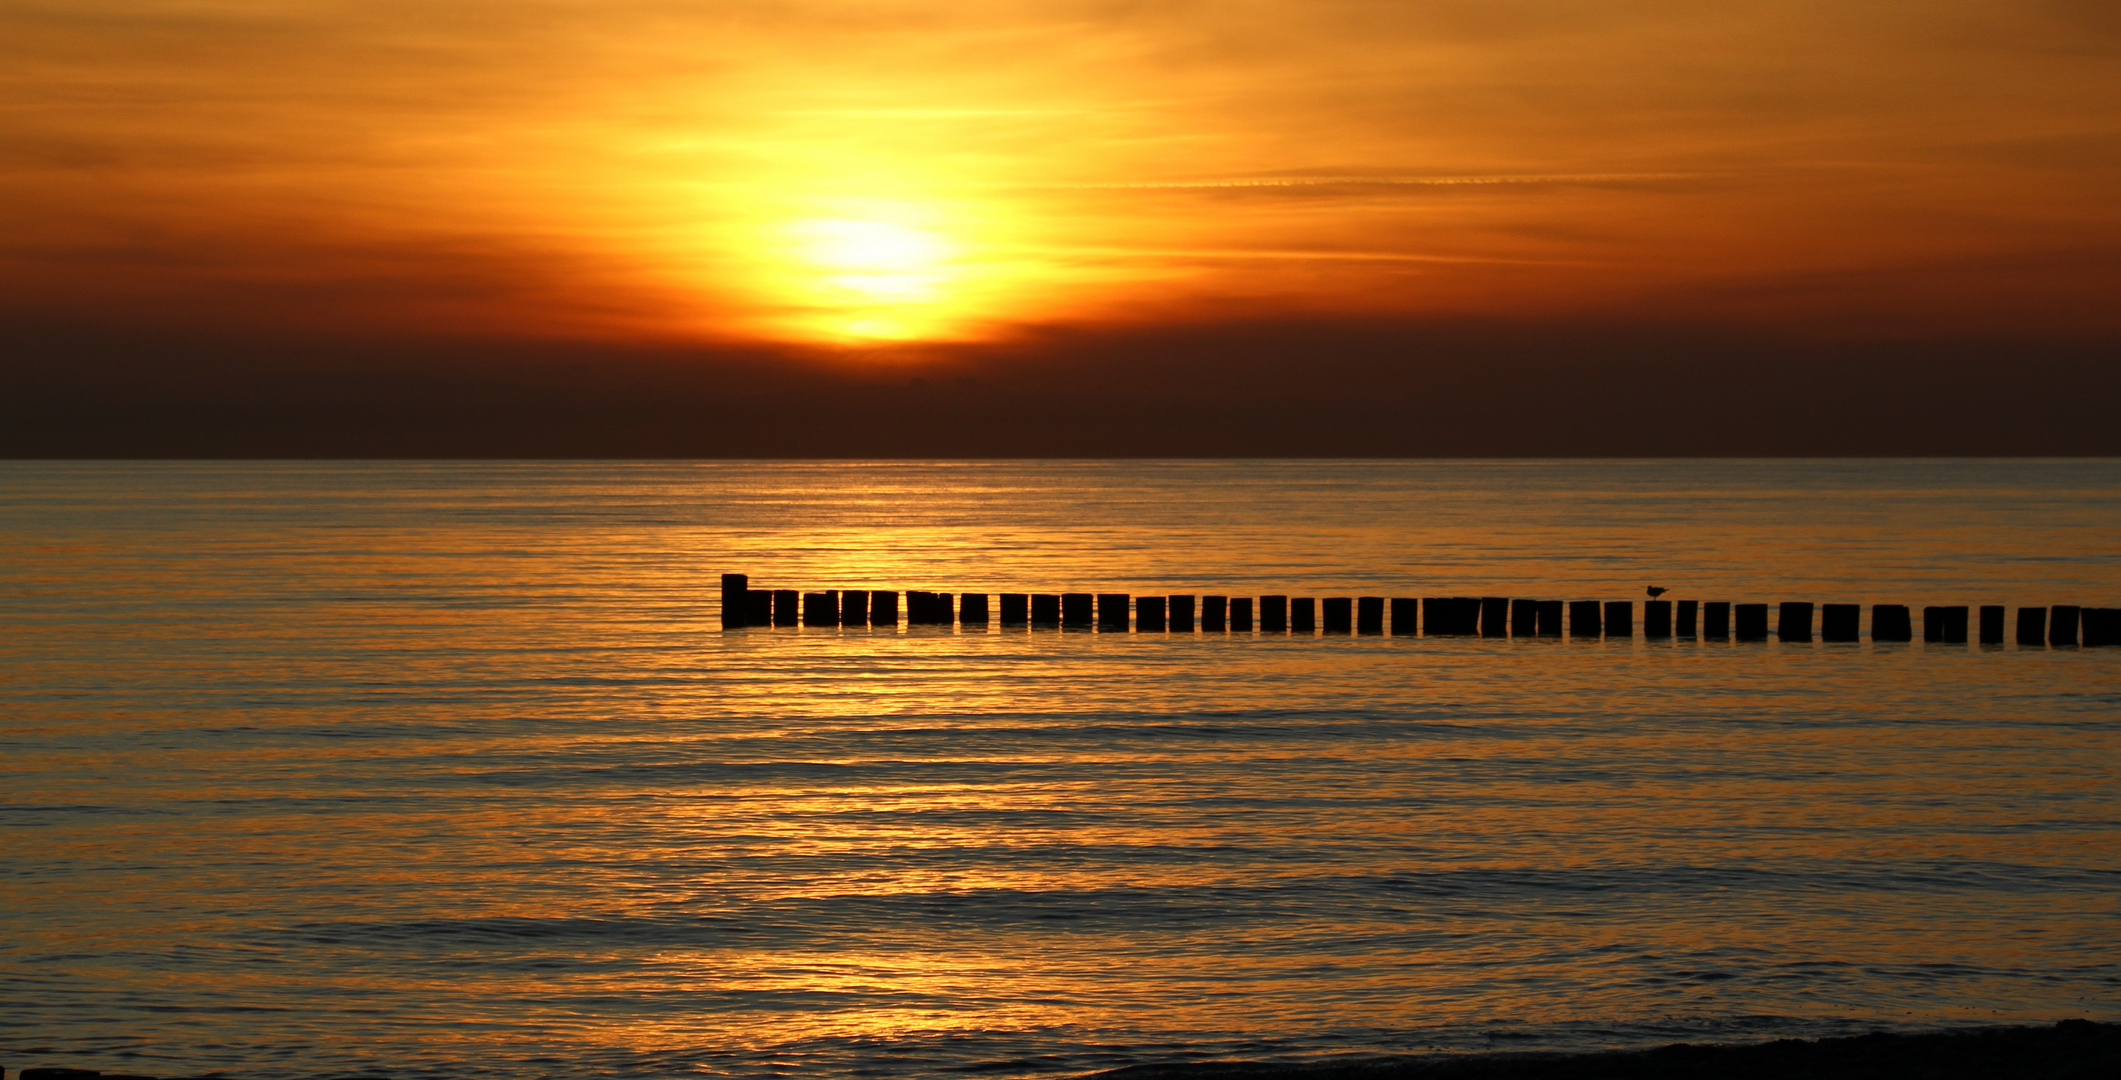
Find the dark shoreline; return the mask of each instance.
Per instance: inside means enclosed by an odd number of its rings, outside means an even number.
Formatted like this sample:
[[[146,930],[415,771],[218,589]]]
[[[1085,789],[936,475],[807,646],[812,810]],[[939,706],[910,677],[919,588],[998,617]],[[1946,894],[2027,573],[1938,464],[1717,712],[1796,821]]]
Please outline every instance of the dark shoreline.
[[[1799,1080],[1804,1077],[1861,1080],[1981,1080],[2024,1077],[2045,1080],[2108,1080],[2121,1075],[2121,1025],[2072,1019],[2047,1027],[1979,1027],[1918,1034],[1874,1033],[1860,1036],[1736,1045],[1680,1043],[1644,1050],[1579,1053],[1454,1053],[1311,1064],[1234,1062],[1140,1065],[1093,1074],[1083,1080],[1511,1080]]]

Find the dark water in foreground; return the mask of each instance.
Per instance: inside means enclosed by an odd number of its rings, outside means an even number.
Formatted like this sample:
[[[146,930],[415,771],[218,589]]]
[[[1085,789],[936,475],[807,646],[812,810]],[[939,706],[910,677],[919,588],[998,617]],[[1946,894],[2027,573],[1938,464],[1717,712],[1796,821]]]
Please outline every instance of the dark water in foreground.
[[[2121,462],[711,464],[0,464],[0,1064],[241,1075],[1032,1075],[1197,1058],[1561,1048],[2121,1015],[2121,649],[969,632],[715,629],[716,573],[793,587],[1637,598],[1651,581],[1700,599],[2023,604],[2121,602]]]

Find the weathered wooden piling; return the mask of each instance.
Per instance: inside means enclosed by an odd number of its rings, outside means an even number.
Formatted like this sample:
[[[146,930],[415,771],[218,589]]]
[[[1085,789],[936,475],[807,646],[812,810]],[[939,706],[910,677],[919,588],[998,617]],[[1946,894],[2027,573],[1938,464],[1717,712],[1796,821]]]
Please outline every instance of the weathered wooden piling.
[[[965,626],[985,626],[989,624],[990,616],[989,599],[988,594],[962,594],[959,601],[959,623]]]
[[[1511,600],[1510,613],[1510,632],[1513,637],[1528,637],[1536,634],[1536,617],[1538,601],[1520,598]]]
[[[1978,643],[1986,645],[1999,645],[2004,643],[2007,614],[2007,608],[2002,605],[1983,605],[1978,608]]]
[[[1322,632],[1329,634],[1351,634],[1353,629],[1353,598],[1339,597],[1328,597],[1320,600],[1320,618]]]
[[[1004,593],[999,595],[999,614],[1001,624],[1005,627],[1025,626],[1029,621],[1029,594]]]
[[[2017,614],[2016,643],[2022,646],[2037,646],[2046,644],[2047,609],[2043,607],[2019,607]]]
[[[745,594],[746,624],[750,626],[769,627],[772,623],[772,590],[747,589]]]
[[[1874,604],[1871,613],[1872,632],[1871,637],[1873,642],[1907,642],[1913,640],[1910,610],[1906,605],[1892,604]]]
[[[747,601],[748,585],[748,574],[721,574],[721,624],[724,629],[742,628],[748,624],[749,605]]]
[[[1735,605],[1736,639],[1747,641],[1764,641],[1768,639],[1768,607],[1765,603]]]
[[[1575,638],[1595,638],[1601,636],[1603,631],[1601,606],[1599,602],[1594,600],[1569,602],[1569,635]]]
[[[1508,631],[1509,599],[1501,597],[1481,597],[1479,601],[1479,616],[1478,633],[1484,637],[1507,637]]]
[[[1356,601],[1356,633],[1366,635],[1381,635],[1384,631],[1384,597],[1359,597]]]
[[[1173,633],[1193,633],[1195,623],[1195,596],[1174,594],[1168,598],[1168,630]]]
[[[1262,633],[1288,633],[1288,597],[1284,595],[1268,595],[1260,597],[1260,629]]]
[[[1695,600],[1681,600],[1676,602],[1676,635],[1682,639],[1692,639],[1698,637],[1698,614],[1699,602]]]
[[[1968,608],[1964,606],[1929,606],[1924,608],[1924,642],[1963,644],[1967,643],[1967,624]]]
[[[838,625],[838,597],[834,592],[803,593],[802,623],[805,627],[829,627]]]
[[[1543,637],[1559,637],[1563,635],[1563,616],[1565,605],[1564,601],[1555,600],[1549,601],[1537,601],[1536,610],[1537,623],[1536,634]]]
[[[1316,607],[1314,598],[1306,597],[1290,598],[1289,607],[1289,629],[1292,634],[1316,634]]]
[[[1229,630],[1230,597],[1221,595],[1202,596],[1201,615],[1201,630],[1210,633],[1223,633]]]
[[[840,625],[852,627],[866,626],[869,621],[869,592],[865,590],[845,590],[840,595]]]
[[[906,594],[906,621],[908,626],[923,625],[931,625],[935,622],[933,593],[925,590],[909,590]]]
[[[800,596],[797,590],[773,590],[773,601],[772,624],[777,627],[800,625]]]
[[[1702,628],[1701,635],[1704,640],[1729,641],[1731,626],[1731,604],[1727,602],[1702,602]]]
[[[1419,598],[1395,597],[1390,599],[1390,633],[1395,636],[1413,636],[1419,634],[1420,602]]]
[[[1658,600],[1647,600],[1644,605],[1643,620],[1644,638],[1649,639],[1669,639],[1672,635],[1672,605],[1670,601]]]
[[[889,590],[872,590],[870,594],[870,622],[872,626],[895,627],[899,624],[900,608],[898,592]]]
[[[2082,629],[2081,644],[2085,647],[2108,647],[2121,645],[2121,609],[2094,607],[2082,609]]]
[[[1089,628],[1095,624],[1094,605],[1094,595],[1085,593],[1068,593],[1060,595],[1060,625],[1065,628]]]
[[[1857,642],[1861,640],[1860,631],[1861,606],[1857,604],[1826,604],[1821,606],[1821,640],[1829,642]]]
[[[2054,646],[2076,646],[2078,642],[2079,626],[2082,608],[2071,605],[2058,605],[2050,608],[2049,633],[2049,645]]]
[[[1604,633],[1607,638],[1632,638],[1634,634],[1633,601],[1612,601],[1604,603]]]
[[[1810,602],[1780,602],[1777,629],[1777,639],[1788,642],[1810,642],[1813,637],[1813,619],[1814,605]]]
[[[1125,632],[1129,627],[1131,596],[1127,594],[1096,594],[1097,627],[1102,632]]]
[[[1140,632],[1166,632],[1167,597],[1162,596],[1140,596],[1135,599],[1135,628]]]
[[[1039,627],[1059,627],[1063,620],[1063,610],[1062,597],[1057,594],[1035,594],[1029,597],[1031,625]]]
[[[1255,605],[1251,597],[1230,597],[1229,602],[1229,631],[1235,633],[1251,633],[1254,628],[1253,609]]]

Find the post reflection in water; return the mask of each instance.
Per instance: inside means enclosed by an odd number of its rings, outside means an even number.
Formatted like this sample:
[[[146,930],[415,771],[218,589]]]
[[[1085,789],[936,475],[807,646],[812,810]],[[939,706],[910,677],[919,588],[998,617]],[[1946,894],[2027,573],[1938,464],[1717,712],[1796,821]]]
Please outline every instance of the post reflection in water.
[[[1,639],[9,1034],[0,1065],[52,1064],[21,1049],[89,1051],[62,1063],[163,1076],[218,1069],[253,1078],[379,1071],[779,1074],[1071,1073],[1147,1060],[1488,1048],[1577,1047],[2118,1015],[2108,927],[2117,893],[2117,650],[1878,643],[1084,632],[1037,626],[718,629],[717,574],[749,569],[753,588],[1228,595],[1640,598],[1645,580],[1720,602],[2111,604],[2120,590],[2115,463],[1304,463],[980,464],[43,464],[0,465],[10,627]]]

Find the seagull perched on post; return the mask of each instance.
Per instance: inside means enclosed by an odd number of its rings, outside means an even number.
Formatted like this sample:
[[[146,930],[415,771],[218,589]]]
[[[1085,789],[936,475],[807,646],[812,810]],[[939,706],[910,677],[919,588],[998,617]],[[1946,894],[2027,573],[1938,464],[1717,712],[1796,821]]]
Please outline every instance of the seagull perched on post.
[[[1649,597],[1655,599],[1668,591],[1666,588],[1657,586],[1648,586],[1646,590]]]

